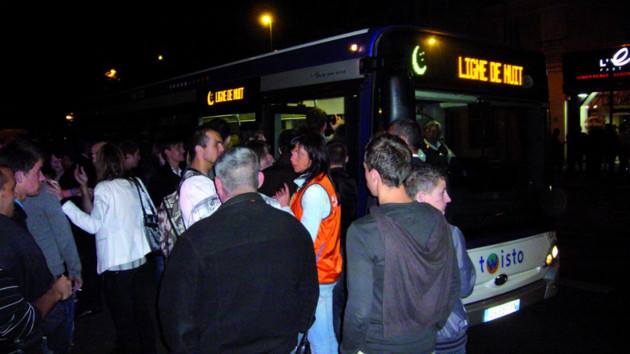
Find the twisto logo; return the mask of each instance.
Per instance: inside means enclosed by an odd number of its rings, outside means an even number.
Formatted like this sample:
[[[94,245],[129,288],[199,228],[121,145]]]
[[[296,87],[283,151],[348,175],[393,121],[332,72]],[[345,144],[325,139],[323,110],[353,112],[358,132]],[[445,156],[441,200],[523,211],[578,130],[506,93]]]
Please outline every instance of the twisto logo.
[[[512,251],[507,253],[503,250],[500,251],[500,256],[495,253],[492,253],[485,258],[481,255],[479,261],[480,268],[480,272],[483,273],[487,270],[488,274],[492,274],[496,273],[499,268],[507,268],[511,266],[516,264],[520,264],[524,262],[524,252],[520,250],[513,249]]]

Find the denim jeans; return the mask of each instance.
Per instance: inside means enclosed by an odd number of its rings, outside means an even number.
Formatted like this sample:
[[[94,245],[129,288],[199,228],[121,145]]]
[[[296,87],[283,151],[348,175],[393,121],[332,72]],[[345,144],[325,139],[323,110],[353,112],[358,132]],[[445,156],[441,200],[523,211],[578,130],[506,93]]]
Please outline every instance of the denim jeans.
[[[315,321],[308,332],[308,337],[310,344],[312,354],[338,354],[338,343],[335,335],[333,323],[333,291],[335,283],[329,284],[319,284],[319,296],[315,314]]]
[[[72,341],[72,336],[74,325],[74,295],[67,299],[56,304],[43,319],[41,325],[42,330],[47,339],[47,347],[55,353],[65,354],[70,352],[70,349]]]

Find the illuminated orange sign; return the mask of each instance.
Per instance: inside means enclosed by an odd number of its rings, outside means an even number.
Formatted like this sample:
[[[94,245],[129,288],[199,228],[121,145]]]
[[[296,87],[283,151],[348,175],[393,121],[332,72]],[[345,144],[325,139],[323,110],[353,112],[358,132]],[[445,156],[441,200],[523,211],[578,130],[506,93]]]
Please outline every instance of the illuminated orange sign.
[[[475,58],[458,56],[458,78],[463,79],[472,80],[517,86],[523,86],[523,66],[515,65]]]
[[[225,89],[226,90],[209,91],[207,95],[207,102],[209,106],[220,103],[243,100],[244,98],[244,87],[237,87],[239,88]]]

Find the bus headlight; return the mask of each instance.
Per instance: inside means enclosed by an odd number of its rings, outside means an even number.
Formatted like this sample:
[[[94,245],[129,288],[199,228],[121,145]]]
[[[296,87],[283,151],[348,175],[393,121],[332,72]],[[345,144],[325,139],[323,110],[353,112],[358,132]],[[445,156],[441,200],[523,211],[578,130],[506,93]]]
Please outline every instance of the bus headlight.
[[[550,266],[553,262],[553,258],[551,254],[547,254],[545,262],[547,266]]]
[[[554,264],[556,261],[559,255],[559,250],[557,246],[558,245],[553,245],[546,256],[545,263],[546,266],[550,266]]]

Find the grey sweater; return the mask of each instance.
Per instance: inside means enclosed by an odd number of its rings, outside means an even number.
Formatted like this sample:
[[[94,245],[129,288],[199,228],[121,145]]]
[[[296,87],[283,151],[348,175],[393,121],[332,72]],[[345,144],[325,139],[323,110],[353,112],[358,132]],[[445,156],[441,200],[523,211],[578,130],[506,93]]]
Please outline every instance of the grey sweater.
[[[32,197],[27,197],[23,202],[24,209],[27,215],[27,224],[28,228],[45,257],[47,265],[52,275],[55,277],[62,275],[67,269],[69,277],[81,277],[81,265],[75,242],[73,236],[70,224],[62,210],[59,202],[54,195],[50,193],[46,185],[42,183],[42,187],[39,195]]]

